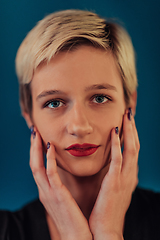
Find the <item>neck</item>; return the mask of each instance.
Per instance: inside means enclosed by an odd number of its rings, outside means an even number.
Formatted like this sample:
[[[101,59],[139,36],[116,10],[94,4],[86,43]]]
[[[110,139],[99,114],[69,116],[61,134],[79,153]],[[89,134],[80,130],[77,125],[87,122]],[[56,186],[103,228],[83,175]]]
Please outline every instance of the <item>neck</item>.
[[[80,209],[88,221],[93,208],[99,192],[100,190],[101,184],[106,173],[108,168],[106,167],[103,169],[98,173],[92,176],[82,177],[78,177],[73,175],[58,167],[58,172],[60,176],[62,182],[67,188],[70,192],[80,208]]]

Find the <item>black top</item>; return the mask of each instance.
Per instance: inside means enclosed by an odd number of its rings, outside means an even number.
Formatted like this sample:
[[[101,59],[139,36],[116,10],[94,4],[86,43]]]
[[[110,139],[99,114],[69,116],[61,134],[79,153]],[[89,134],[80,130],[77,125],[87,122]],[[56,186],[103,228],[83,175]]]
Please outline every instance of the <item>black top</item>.
[[[129,208],[126,215],[125,223],[124,236],[124,240],[160,240],[160,193],[155,193],[151,191],[143,190],[137,187],[133,195],[132,200]],[[4,211],[0,211],[0,240],[50,240],[49,232],[45,216],[45,212],[43,206],[38,199],[26,206],[22,209],[18,211],[14,212]]]

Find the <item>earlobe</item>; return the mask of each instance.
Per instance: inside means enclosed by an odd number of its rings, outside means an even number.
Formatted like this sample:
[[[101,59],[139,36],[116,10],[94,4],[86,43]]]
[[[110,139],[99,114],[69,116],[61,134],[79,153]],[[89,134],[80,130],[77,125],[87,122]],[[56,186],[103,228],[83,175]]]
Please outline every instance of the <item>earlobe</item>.
[[[30,113],[28,113],[24,111],[23,110],[22,115],[24,118],[27,124],[28,128],[32,128],[30,127],[33,126],[33,123],[29,114]]]
[[[130,98],[130,102],[129,106],[132,110],[133,116],[135,116],[136,112],[137,98],[137,91],[134,91],[131,96]]]

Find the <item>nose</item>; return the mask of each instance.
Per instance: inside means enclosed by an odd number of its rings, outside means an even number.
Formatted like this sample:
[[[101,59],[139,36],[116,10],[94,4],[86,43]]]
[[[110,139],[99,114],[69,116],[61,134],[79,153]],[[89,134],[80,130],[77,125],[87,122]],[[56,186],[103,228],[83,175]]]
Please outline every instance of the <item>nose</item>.
[[[92,133],[93,132],[93,128],[90,123],[91,123],[91,120],[89,114],[87,113],[87,109],[85,109],[85,106],[80,106],[77,104],[76,103],[70,111],[69,114],[69,118],[67,126],[67,132],[72,135],[78,137],[82,138],[83,137],[87,135]]]

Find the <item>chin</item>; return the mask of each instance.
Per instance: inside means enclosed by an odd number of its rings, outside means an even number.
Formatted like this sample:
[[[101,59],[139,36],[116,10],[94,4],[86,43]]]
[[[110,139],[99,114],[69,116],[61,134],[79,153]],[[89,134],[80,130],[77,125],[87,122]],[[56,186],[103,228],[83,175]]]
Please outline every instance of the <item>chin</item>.
[[[81,172],[79,171],[71,174],[77,177],[88,177],[93,176],[100,172],[101,171],[88,171],[86,170]]]
[[[100,175],[104,176],[106,175],[109,169],[109,165],[111,164],[107,163],[109,164],[104,164],[106,165],[100,168],[90,169],[85,169],[85,171],[83,167],[82,171],[73,171],[72,173],[70,172],[71,174],[77,177],[87,177],[102,176]]]
[[[82,164],[79,166],[75,166],[68,169],[58,165],[59,169],[61,169],[63,172],[63,174],[67,174],[72,175],[76,177],[90,177],[96,175],[105,169],[108,169],[108,165],[105,164],[104,166],[87,166],[87,164]],[[105,170],[106,172],[109,170]]]
[[[62,157],[60,158],[56,158],[58,167],[60,171],[63,170],[63,173],[61,174],[66,174],[68,173],[74,176],[81,177],[86,177],[93,176],[99,173],[101,173],[101,171],[106,172],[108,171],[110,160],[110,152],[109,154],[105,154],[105,156],[99,156],[92,158],[82,158],[78,160],[78,158],[75,162],[75,160],[67,161],[66,162],[62,161]],[[99,161],[96,160],[99,159]]]

